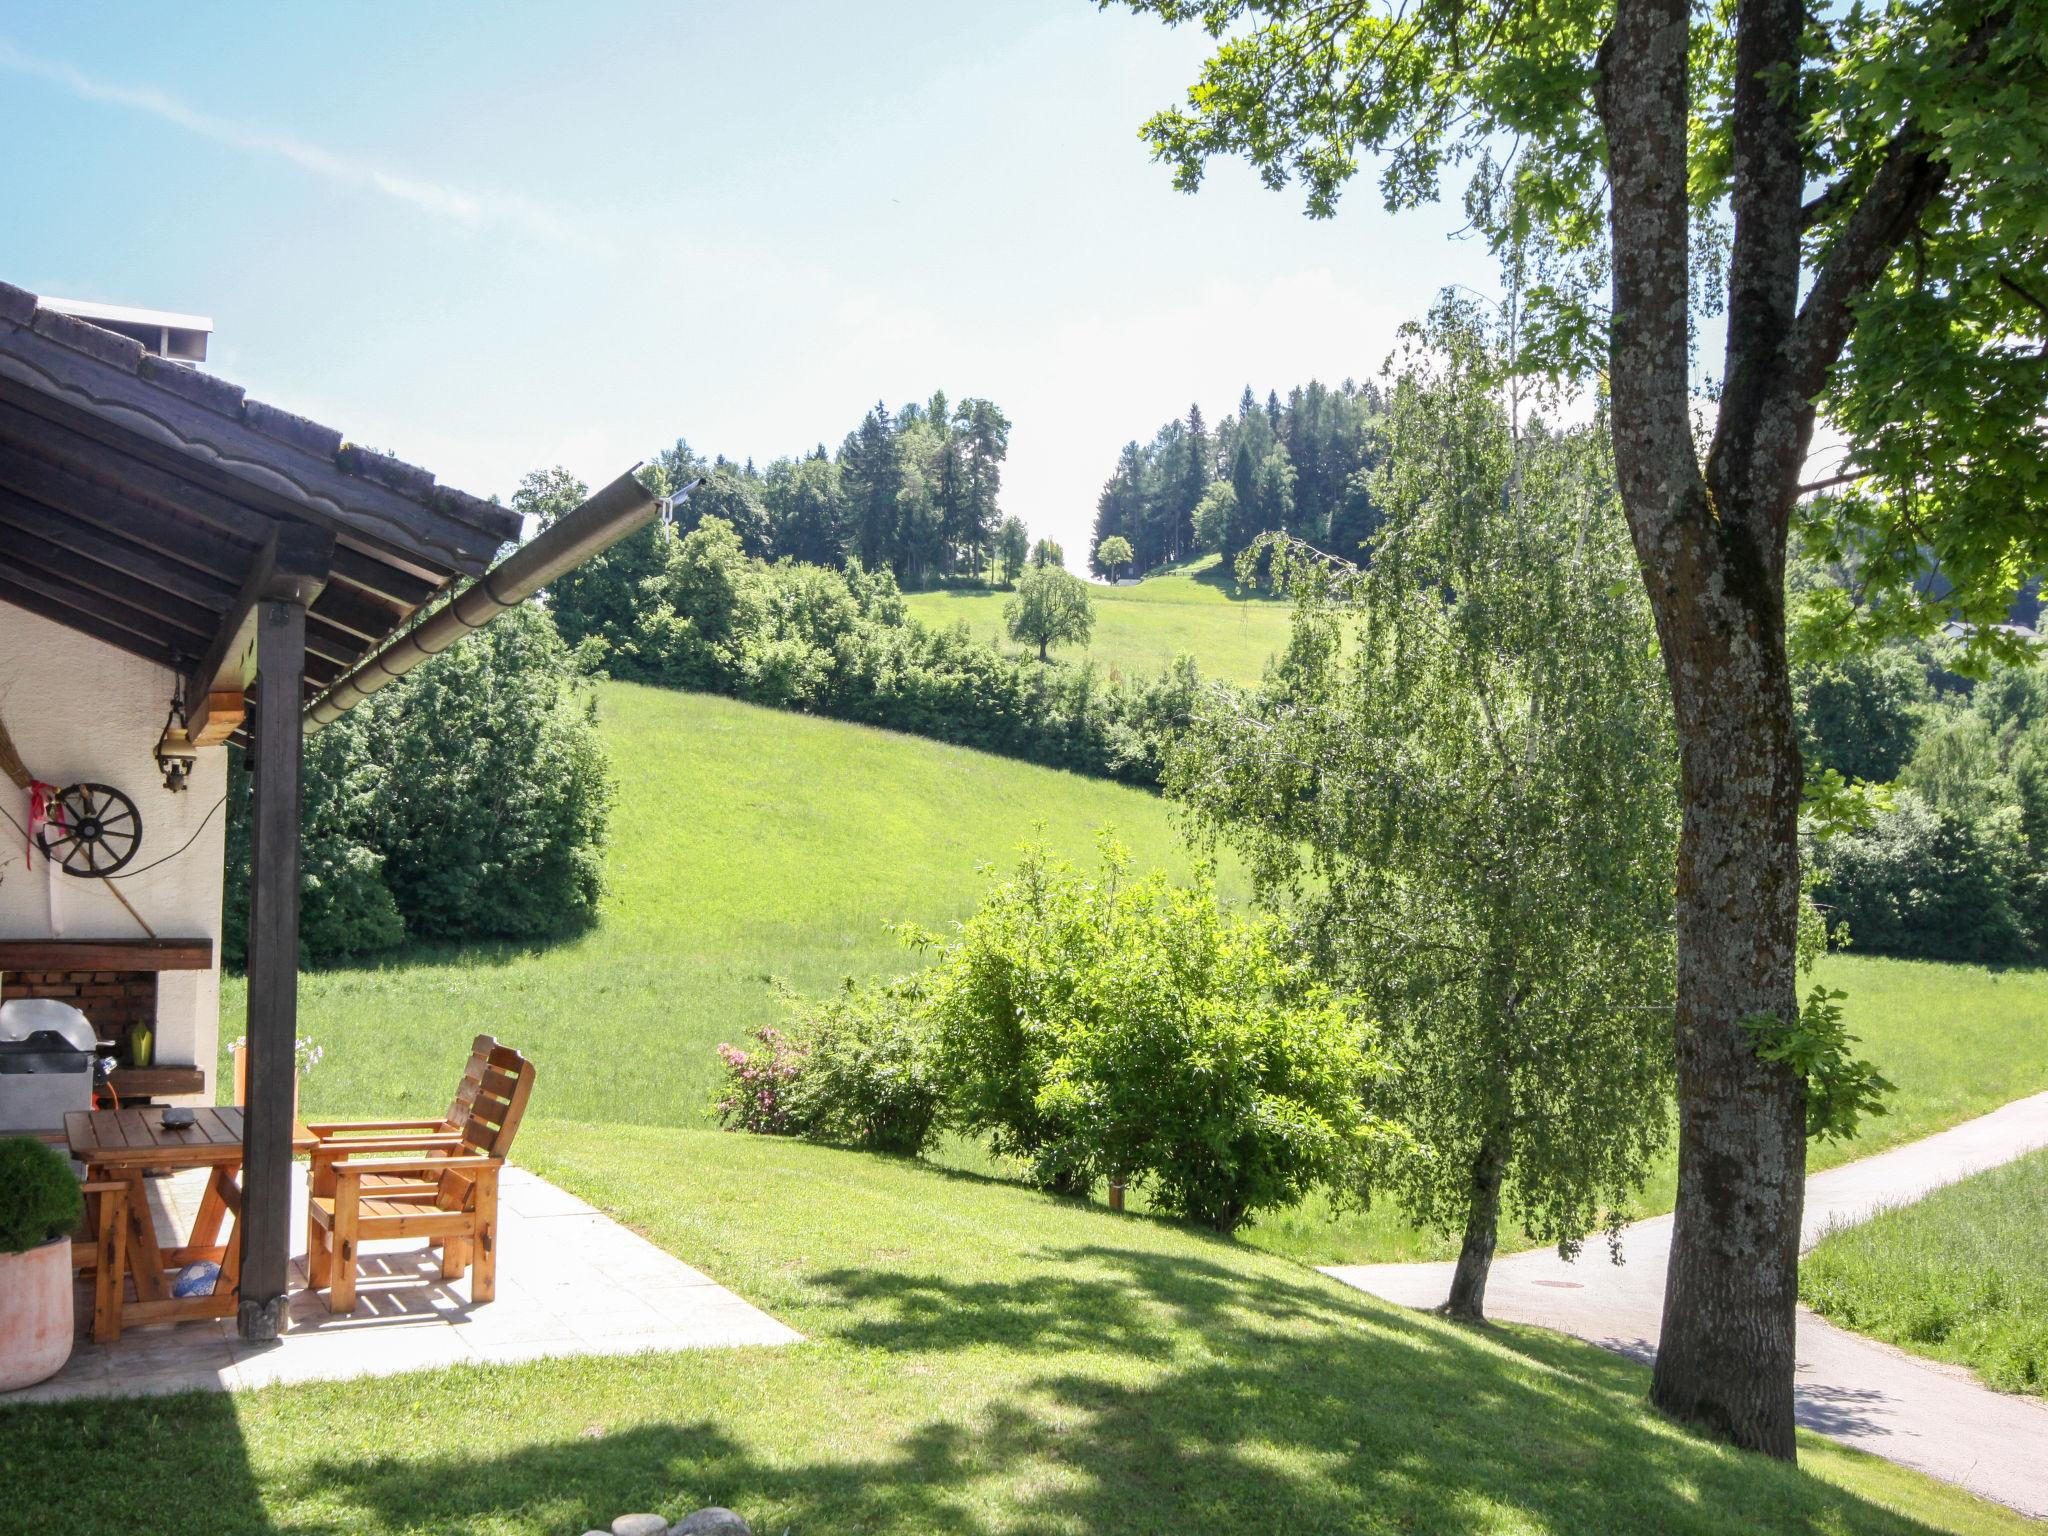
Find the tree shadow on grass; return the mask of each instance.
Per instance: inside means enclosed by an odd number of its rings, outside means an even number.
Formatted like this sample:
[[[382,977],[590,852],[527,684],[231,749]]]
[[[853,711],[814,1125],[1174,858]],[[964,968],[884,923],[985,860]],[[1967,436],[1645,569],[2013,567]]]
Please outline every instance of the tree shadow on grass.
[[[52,1407],[8,1440],[0,1490],[25,1437],[40,1488],[28,1490],[38,1529],[270,1532],[263,1497],[288,1510],[294,1536],[373,1532],[575,1533],[637,1508],[678,1515],[709,1502],[739,1508],[764,1536],[941,1532],[970,1536],[1173,1536],[1212,1531],[1833,1532],[1911,1533],[1927,1529],[1791,1469],[1702,1442],[1644,1411],[1642,1371],[1628,1362],[1530,1330],[1460,1330],[1305,1277],[1098,1243],[1044,1250],[1031,1277],[975,1281],[842,1269],[810,1278],[821,1299],[807,1324],[828,1342],[789,1350],[627,1359],[597,1377],[588,1361],[459,1370],[367,1407],[345,1387],[288,1390],[261,1410],[286,1457],[251,1468],[230,1400],[217,1397]],[[328,1414],[389,1414],[375,1451],[345,1433],[331,1453],[317,1439]],[[412,1418],[432,1419],[432,1451],[406,1448]],[[579,1425],[580,1393],[607,1425]],[[515,1429],[499,1410],[509,1401],[525,1405]],[[150,1517],[186,1509],[174,1526]]]
[[[0,1405],[0,1532],[150,1532],[161,1530],[165,1510],[205,1510],[205,1536],[269,1536],[276,1532],[244,1442],[233,1398],[211,1391],[141,1399],[85,1399],[46,1405]]]

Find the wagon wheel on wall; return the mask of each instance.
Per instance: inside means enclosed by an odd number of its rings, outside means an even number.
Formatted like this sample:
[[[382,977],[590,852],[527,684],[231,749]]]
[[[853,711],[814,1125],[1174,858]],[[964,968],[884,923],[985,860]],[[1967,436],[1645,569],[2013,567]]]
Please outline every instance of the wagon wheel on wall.
[[[130,862],[141,844],[142,823],[134,803],[122,792],[104,784],[78,783],[59,790],[49,805],[38,839],[44,855],[68,874],[83,878],[101,878],[119,871]]]

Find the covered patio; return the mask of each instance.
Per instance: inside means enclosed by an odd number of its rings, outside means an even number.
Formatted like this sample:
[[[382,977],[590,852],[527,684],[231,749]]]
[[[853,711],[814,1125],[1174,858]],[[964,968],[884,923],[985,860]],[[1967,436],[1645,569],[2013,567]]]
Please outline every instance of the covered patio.
[[[366,1250],[356,1306],[348,1315],[332,1315],[318,1293],[306,1287],[306,1253],[299,1246],[291,1259],[285,1333],[275,1343],[244,1340],[230,1319],[129,1331],[111,1345],[81,1341],[65,1369],[43,1383],[0,1397],[4,1403],[256,1387],[276,1383],[372,1376],[464,1363],[509,1363],[561,1355],[612,1355],[718,1346],[775,1345],[797,1341],[796,1332],[576,1197],[515,1166],[501,1182],[501,1274],[495,1301],[472,1305],[466,1283],[441,1280],[438,1255],[423,1240]],[[151,1184],[152,1218],[167,1240],[192,1229],[205,1181],[183,1174]],[[302,1209],[306,1182],[302,1164],[292,1168],[292,1197]],[[80,1282],[80,1315],[90,1315],[90,1285]]]
[[[476,1229],[499,1278],[499,1300],[472,1303],[470,1285],[443,1280],[427,1242],[364,1249],[355,1308],[334,1315],[306,1286],[306,1175],[292,1160],[309,1138],[298,1118],[296,1065],[303,738],[653,517],[661,504],[627,472],[519,548],[520,517],[141,345],[0,283],[0,609],[16,681],[102,671],[102,695],[39,711],[18,685],[5,690],[24,761],[64,783],[162,777],[166,796],[148,795],[146,820],[190,836],[168,857],[199,873],[181,884],[158,873],[121,890],[94,865],[51,870],[47,922],[18,886],[0,904],[0,970],[13,994],[102,1000],[106,977],[146,976],[131,1023],[174,1040],[154,972],[200,973],[172,1060],[139,1048],[112,1079],[125,1104],[214,1105],[221,831],[182,807],[224,791],[227,744],[246,748],[253,786],[243,1108],[203,1115],[213,1169],[166,1157],[145,1186],[133,1168],[120,1208],[129,1259],[102,1222],[100,1272],[116,1276],[81,1313],[109,1343],[84,1342],[57,1377],[6,1400],[307,1378],[532,1354],[785,1341],[791,1332],[575,1198],[512,1166],[474,1180],[498,1188],[499,1222]],[[219,1259],[214,1291],[185,1309],[132,1253],[185,1254],[188,1241]],[[160,1111],[120,1133],[174,1142]],[[458,1115],[434,1155],[463,1154]],[[141,710],[165,711],[169,717],[137,736]]]

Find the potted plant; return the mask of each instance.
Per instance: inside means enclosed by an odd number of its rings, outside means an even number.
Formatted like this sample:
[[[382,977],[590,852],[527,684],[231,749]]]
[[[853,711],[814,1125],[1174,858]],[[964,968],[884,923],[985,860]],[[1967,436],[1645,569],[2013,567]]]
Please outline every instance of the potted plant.
[[[41,1381],[61,1368],[71,1355],[74,1333],[71,1238],[83,1220],[83,1197],[67,1158],[32,1137],[0,1138],[0,1391],[9,1391]]]

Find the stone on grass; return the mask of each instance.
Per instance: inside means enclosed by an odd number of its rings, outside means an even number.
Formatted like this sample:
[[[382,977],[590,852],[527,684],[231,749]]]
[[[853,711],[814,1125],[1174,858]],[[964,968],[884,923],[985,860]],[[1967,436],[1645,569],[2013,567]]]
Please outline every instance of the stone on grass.
[[[745,1520],[732,1510],[720,1507],[709,1507],[696,1511],[670,1528],[666,1536],[752,1536],[751,1528]]]
[[[614,1520],[611,1528],[612,1536],[667,1536],[669,1526],[664,1516],[650,1513],[633,1513],[623,1515]]]

